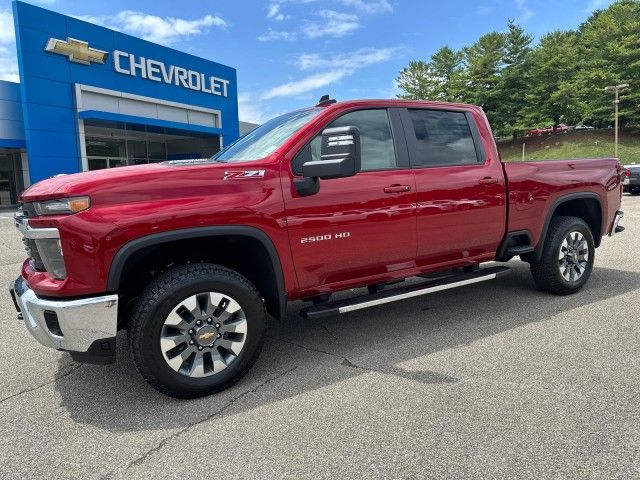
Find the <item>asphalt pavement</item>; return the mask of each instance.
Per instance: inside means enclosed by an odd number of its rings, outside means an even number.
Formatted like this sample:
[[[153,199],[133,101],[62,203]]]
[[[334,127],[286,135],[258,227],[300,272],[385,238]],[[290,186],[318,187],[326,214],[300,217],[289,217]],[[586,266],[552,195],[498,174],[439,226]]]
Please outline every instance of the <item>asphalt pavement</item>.
[[[286,320],[271,323],[265,348],[256,365],[242,381],[223,393],[192,401],[169,399],[149,387],[136,372],[126,352],[126,334],[119,334],[117,364],[106,366],[75,364],[67,354],[41,347],[18,321],[8,292],[0,292],[0,469],[1,479],[62,478],[78,479],[137,478],[311,478],[640,478],[640,197],[623,197],[625,233],[603,240],[592,277],[582,293],[560,298],[535,291],[526,263],[509,261],[513,273],[498,280],[318,321],[303,320],[297,314],[302,304],[291,304]],[[0,215],[0,285],[6,285],[17,276],[25,253],[8,213]]]

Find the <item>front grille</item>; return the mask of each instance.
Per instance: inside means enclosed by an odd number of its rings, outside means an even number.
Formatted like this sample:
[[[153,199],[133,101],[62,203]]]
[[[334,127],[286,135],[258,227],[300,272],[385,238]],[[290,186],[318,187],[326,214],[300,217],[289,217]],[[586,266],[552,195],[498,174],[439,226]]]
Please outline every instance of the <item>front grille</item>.
[[[45,272],[46,268],[37,247],[36,240],[24,238],[22,240],[28,256],[31,261],[33,268],[37,271]],[[17,216],[20,217],[32,218],[37,216],[34,205],[33,203],[21,203],[18,212]]]
[[[19,210],[22,216],[29,218],[35,217],[37,215],[35,209],[34,204],[32,203],[21,203],[19,207]]]
[[[36,242],[34,239],[23,238],[22,240],[25,246],[25,249],[34,269],[38,271],[44,272],[46,269],[38,250]]]

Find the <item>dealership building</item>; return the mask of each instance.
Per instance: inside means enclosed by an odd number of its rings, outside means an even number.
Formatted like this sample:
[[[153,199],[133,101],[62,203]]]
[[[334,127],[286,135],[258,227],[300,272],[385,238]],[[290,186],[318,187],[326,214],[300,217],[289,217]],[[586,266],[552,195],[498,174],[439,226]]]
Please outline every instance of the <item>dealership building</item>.
[[[13,4],[20,83],[0,81],[0,206],[15,204],[17,195],[28,185],[55,175],[168,160],[208,157],[233,140],[252,125],[241,125],[238,116],[236,72],[233,68],[16,0]]]

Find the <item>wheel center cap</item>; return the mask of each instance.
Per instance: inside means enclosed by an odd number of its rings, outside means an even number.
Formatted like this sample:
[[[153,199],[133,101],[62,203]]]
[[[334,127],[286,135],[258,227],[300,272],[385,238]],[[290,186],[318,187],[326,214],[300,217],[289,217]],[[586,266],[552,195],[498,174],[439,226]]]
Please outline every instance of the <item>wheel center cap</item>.
[[[200,328],[195,332],[194,337],[197,343],[201,346],[208,346],[214,343],[214,342],[217,337],[217,329],[213,326],[207,325]]]

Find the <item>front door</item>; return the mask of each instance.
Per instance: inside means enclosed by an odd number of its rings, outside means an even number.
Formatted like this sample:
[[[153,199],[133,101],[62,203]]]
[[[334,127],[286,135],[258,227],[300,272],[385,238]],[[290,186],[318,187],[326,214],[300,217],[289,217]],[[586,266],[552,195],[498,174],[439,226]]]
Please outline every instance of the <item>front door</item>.
[[[362,171],[353,177],[327,180],[320,180],[320,190],[317,194],[305,197],[299,196],[293,187],[293,177],[300,173],[302,162],[320,159],[320,137],[318,136],[297,155],[293,162],[289,188],[285,188],[285,205],[290,242],[299,284],[302,290],[343,283],[347,284],[360,280],[364,283],[371,278],[382,275],[393,276],[393,272],[414,266],[416,249],[415,186],[414,177],[408,162],[403,136],[393,134],[399,131],[399,114],[383,108],[353,111],[340,116],[324,127],[355,126],[361,131]]]

